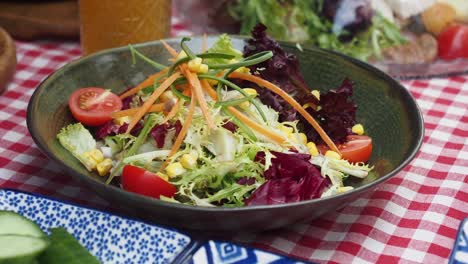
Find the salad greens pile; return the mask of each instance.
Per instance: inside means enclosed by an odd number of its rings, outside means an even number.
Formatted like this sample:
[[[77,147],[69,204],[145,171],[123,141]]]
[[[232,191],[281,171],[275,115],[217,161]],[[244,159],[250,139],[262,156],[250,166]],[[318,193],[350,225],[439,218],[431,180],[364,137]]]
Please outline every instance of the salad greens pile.
[[[301,74],[297,58],[292,54],[286,53],[277,42],[267,36],[263,25],[258,25],[253,32],[253,38],[248,40],[243,52],[234,48],[228,35],[222,34],[214,45],[204,52],[196,54],[187,46],[188,38],[182,40],[180,53],[167,46],[174,58],[172,65],[166,66],[149,58],[131,47],[132,54],[161,71],[149,79],[151,86],[140,85],[125,92],[122,111],[112,113],[112,120],[98,127],[87,127],[79,123],[64,127],[57,136],[62,146],[68,150],[91,171],[95,170],[101,175],[107,177],[107,182],[119,185],[126,190],[172,202],[192,205],[236,207],[247,205],[266,205],[301,201],[328,196],[351,190],[352,186],[345,186],[345,180],[349,176],[364,178],[372,168],[362,162],[351,162],[341,158],[335,145],[346,141],[347,136],[354,134],[352,127],[357,124],[355,117],[356,106],[351,99],[353,83],[346,79],[342,86],[323,94],[311,93]],[[316,144],[327,146],[335,152],[331,154],[319,153]],[[133,114],[121,115],[131,110]]]
[[[323,48],[334,50],[365,61],[371,58],[381,58],[383,49],[387,47],[404,44],[406,40],[401,34],[397,26],[378,13],[374,14],[370,9],[370,2],[358,0],[319,0],[315,1],[303,0],[282,0],[278,1],[260,0],[235,0],[229,2],[228,11],[231,16],[241,24],[240,34],[248,34],[258,22],[265,24],[268,28],[268,33],[277,40],[285,40],[314,45]],[[361,12],[352,13],[357,8],[367,9]],[[340,9],[339,4],[344,7]]]

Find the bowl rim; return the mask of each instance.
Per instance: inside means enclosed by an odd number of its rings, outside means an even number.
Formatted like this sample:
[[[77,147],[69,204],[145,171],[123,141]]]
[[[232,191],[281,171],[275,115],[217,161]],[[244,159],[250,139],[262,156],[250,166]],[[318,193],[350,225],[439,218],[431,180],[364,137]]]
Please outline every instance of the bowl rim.
[[[423,142],[424,134],[424,119],[420,108],[412,94],[398,81],[374,66],[349,56],[333,51],[311,46],[302,47],[303,50],[314,50],[334,55],[343,59],[359,67],[392,84],[392,88],[397,89],[399,93],[404,95],[407,99],[416,109],[417,124],[418,134],[412,136],[416,137],[416,144],[413,149],[408,152],[406,158],[396,167],[391,171],[375,180],[371,182],[358,187],[348,192],[332,196],[289,203],[270,205],[261,205],[237,207],[215,207],[195,206],[164,201],[126,191],[113,185],[108,185],[103,182],[96,179],[80,173],[68,166],[57,156],[48,149],[45,139],[41,137],[34,121],[34,115],[33,110],[34,106],[38,104],[38,99],[40,94],[49,83],[54,81],[63,72],[69,68],[103,55],[128,50],[128,46],[124,46],[104,50],[88,55],[80,57],[65,64],[41,81],[36,88],[29,101],[27,111],[27,126],[31,136],[38,147],[47,157],[60,165],[60,167],[74,178],[88,185],[94,185],[98,188],[103,188],[107,192],[111,192],[122,197],[127,200],[135,199],[145,204],[152,203],[163,207],[210,213],[227,212],[239,212],[263,210],[272,210],[281,209],[287,207],[299,207],[306,204],[310,204],[326,202],[338,198],[345,198],[365,191],[372,188],[389,179],[398,173],[410,163],[419,151]],[[163,40],[169,44],[175,41],[180,41],[183,37],[174,37],[131,45],[136,48],[151,46],[161,45]],[[282,46],[295,47],[297,48],[296,43],[285,41],[278,41]],[[247,36],[228,34],[233,39],[237,39],[244,40],[250,38]],[[199,39],[203,36],[192,36],[191,39]],[[220,36],[218,35],[207,35],[208,38]],[[107,199],[98,193],[97,195]]]

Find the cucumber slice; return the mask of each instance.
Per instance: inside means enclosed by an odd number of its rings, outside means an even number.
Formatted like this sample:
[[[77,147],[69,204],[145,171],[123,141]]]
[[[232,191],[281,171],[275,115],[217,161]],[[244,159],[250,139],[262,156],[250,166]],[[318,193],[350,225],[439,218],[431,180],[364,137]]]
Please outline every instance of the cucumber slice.
[[[24,264],[29,263],[35,263],[35,258],[46,249],[49,245],[49,241],[45,238],[21,235],[0,235],[0,263],[18,264],[20,263]]]
[[[5,235],[19,235],[35,237],[42,237],[46,236],[45,234],[36,223],[35,223],[23,216],[11,211],[0,211],[0,236]]]

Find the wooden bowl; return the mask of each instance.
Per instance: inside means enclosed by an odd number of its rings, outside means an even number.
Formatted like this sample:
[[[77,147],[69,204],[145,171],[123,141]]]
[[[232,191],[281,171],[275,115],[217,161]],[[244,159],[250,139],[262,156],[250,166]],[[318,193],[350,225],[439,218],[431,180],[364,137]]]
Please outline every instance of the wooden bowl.
[[[0,27],[0,94],[6,89],[7,85],[12,78],[15,72],[16,66],[16,52],[15,43],[9,35],[4,29]]]

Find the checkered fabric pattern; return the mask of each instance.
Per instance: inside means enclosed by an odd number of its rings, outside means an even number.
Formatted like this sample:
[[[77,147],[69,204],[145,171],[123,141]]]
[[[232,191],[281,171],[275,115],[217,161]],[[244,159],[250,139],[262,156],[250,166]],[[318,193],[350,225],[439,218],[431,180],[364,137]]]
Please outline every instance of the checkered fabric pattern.
[[[375,191],[336,212],[331,213],[309,223],[292,225],[279,230],[254,235],[245,234],[234,237],[234,241],[298,258],[321,263],[446,263],[453,245],[459,223],[468,213],[468,76],[450,77],[452,78],[409,81],[403,83],[418,101],[425,119],[425,129],[424,143],[419,154],[403,171],[383,184]],[[0,96],[0,187],[18,189],[34,193],[38,193],[98,208],[107,208],[108,204],[90,190],[62,172],[60,168],[44,156],[33,142],[26,125],[26,110],[28,101],[40,81],[66,63],[80,56],[81,52],[77,42],[21,42],[17,41],[18,64],[16,75],[5,93]],[[189,32],[174,19],[173,24],[173,35],[184,35]]]

